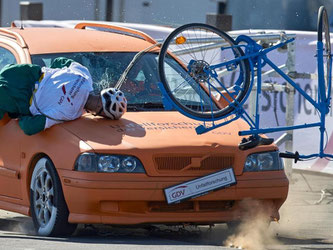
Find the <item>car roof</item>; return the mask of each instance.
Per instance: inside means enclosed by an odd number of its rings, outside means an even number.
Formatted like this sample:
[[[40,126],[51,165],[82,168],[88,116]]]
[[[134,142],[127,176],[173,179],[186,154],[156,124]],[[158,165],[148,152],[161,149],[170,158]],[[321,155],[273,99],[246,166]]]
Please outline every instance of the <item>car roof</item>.
[[[17,33],[22,37],[29,50],[30,54],[62,53],[71,52],[104,52],[108,51],[127,52],[135,52],[140,51],[149,47],[153,44],[143,39],[128,35],[95,30],[62,28],[26,28],[22,29],[13,27],[8,29],[9,31]]]

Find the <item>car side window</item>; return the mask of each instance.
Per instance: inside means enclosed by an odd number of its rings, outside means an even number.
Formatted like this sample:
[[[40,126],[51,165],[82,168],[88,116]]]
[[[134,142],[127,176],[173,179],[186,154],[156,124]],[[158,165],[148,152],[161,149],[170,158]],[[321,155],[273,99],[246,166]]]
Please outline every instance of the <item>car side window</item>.
[[[17,62],[15,56],[14,57],[13,53],[6,49],[2,47],[0,47],[0,71],[5,65],[10,64],[16,64]]]

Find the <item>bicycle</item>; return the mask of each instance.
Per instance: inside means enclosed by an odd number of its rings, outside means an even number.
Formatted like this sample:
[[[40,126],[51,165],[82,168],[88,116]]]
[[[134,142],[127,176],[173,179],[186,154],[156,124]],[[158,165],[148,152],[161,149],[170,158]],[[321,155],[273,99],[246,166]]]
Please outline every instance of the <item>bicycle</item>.
[[[158,61],[161,82],[159,85],[164,98],[165,106],[169,108],[174,108],[186,116],[205,123],[196,128],[196,133],[201,134],[225,125],[242,117],[248,124],[251,129],[239,132],[239,136],[251,136],[243,139],[239,146],[242,151],[260,145],[272,144],[273,138],[262,138],[259,134],[314,127],[319,127],[320,135],[319,153],[307,155],[299,155],[299,153],[280,153],[280,157],[294,158],[295,162],[300,159],[309,159],[315,157],[333,158],[333,155],[324,153],[325,116],[330,111],[332,66],[332,60],[328,16],[325,7],[321,6],[318,12],[317,35],[318,98],[314,99],[304,91],[285,73],[268,58],[267,54],[294,41],[294,38],[284,40],[268,48],[264,48],[246,35],[240,35],[235,40],[226,33],[206,24],[186,24],[174,30],[166,39],[161,48]],[[274,70],[312,104],[318,112],[320,117],[320,121],[312,123],[290,126],[267,128],[260,128],[259,99],[261,92],[261,78],[262,68],[267,65]],[[257,78],[256,103],[255,116],[253,120],[243,106],[248,97],[254,84],[255,74]],[[181,77],[177,76],[170,65],[165,62],[167,57],[172,57],[185,68],[184,72],[177,72]],[[197,91],[191,96],[186,96],[186,90],[191,87]],[[206,122],[213,122],[210,127],[206,127]]]

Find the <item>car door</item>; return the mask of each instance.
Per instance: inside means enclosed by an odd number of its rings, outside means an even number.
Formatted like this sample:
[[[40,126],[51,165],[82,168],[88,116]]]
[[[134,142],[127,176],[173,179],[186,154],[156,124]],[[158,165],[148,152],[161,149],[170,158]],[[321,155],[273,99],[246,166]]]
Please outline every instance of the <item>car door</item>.
[[[9,199],[13,198],[20,199],[22,194],[21,189],[20,176],[19,172],[20,168],[20,145],[21,131],[19,131],[18,121],[15,119],[11,119],[5,123],[3,119],[0,123],[0,200],[7,201],[12,201]],[[16,64],[17,60],[14,55],[12,51],[4,47],[0,43],[0,70],[7,64]]]

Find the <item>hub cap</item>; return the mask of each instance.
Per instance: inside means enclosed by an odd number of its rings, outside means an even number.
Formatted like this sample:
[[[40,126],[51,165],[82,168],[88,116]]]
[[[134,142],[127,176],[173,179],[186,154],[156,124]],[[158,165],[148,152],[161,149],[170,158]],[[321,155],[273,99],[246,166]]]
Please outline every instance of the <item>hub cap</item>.
[[[37,176],[35,183],[34,204],[36,215],[38,221],[41,226],[45,226],[50,220],[54,206],[53,200],[54,196],[53,182],[49,173],[45,168],[44,170],[40,172]]]

